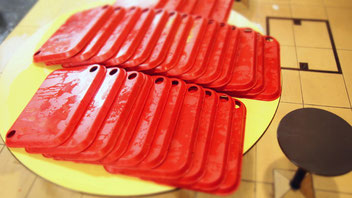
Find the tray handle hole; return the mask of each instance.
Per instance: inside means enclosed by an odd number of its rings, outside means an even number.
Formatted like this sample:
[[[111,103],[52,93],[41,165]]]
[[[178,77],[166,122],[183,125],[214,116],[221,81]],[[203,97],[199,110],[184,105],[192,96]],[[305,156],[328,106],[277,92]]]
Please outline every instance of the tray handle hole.
[[[16,130],[11,130],[6,136],[7,138],[11,138],[12,137],[16,134]]]
[[[113,75],[117,73],[118,71],[118,69],[114,69],[110,71],[109,74],[109,75]]]
[[[164,80],[164,79],[160,77],[156,79],[155,82],[157,84],[161,84]]]
[[[133,73],[129,75],[128,78],[130,80],[134,79],[135,77],[136,79],[137,74],[135,73]]]
[[[270,37],[266,37],[266,41],[269,42],[273,42],[274,39]]]
[[[210,97],[212,94],[210,91],[205,91],[206,96]]]
[[[192,86],[188,88],[188,92],[193,93],[199,90],[198,89],[196,86]]]
[[[236,99],[235,104],[235,108],[238,109],[240,108],[242,104],[238,101]]]
[[[221,96],[220,97],[220,101],[225,102],[229,101],[229,97],[224,95],[223,95]]]
[[[35,56],[40,54],[42,52],[39,50],[33,55]]]
[[[98,68],[99,67],[95,66],[93,67],[88,71],[92,72],[95,72]]]
[[[176,86],[177,85],[180,83],[176,80],[173,80],[172,83],[172,85]]]

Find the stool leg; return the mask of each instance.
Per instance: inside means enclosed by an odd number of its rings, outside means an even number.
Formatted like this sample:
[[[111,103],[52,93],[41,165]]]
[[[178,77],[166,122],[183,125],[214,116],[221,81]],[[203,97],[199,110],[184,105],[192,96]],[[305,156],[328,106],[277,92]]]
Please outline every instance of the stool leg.
[[[303,180],[307,172],[301,168],[298,168],[298,169],[295,174],[293,178],[290,182],[290,185],[293,190],[297,190],[300,189],[301,183]]]

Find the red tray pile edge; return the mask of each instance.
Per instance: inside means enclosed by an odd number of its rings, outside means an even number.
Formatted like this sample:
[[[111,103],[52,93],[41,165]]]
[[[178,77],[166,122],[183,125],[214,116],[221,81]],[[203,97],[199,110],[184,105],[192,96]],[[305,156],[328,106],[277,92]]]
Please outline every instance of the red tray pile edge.
[[[131,71],[139,71],[152,75],[159,75],[176,78],[237,97],[249,98],[261,100],[273,100],[279,97],[281,93],[280,68],[280,47],[278,42],[270,36],[264,36],[249,28],[239,28],[207,18],[201,15],[191,15],[165,9],[158,9],[134,7],[127,8],[108,6],[103,6],[73,14],[34,55],[34,62],[44,62],[48,65],[59,64],[66,68],[92,64],[101,64],[107,67],[116,66]],[[162,4],[167,7],[184,5],[186,1],[165,1],[160,0],[158,4]],[[219,4],[220,0],[213,2],[215,6]],[[208,8],[194,7],[203,10]],[[223,10],[224,6],[216,9]],[[210,4],[205,2],[204,6]]]
[[[113,174],[124,174],[163,184],[216,194],[228,194],[234,191],[239,186],[246,113],[244,104],[226,94],[218,93],[195,84],[188,84],[181,80],[162,76],[152,76],[134,71],[128,71],[115,67],[108,68],[98,65],[80,67],[56,70],[47,77],[10,129],[6,136],[6,144],[10,147],[24,147],[28,153],[39,153],[50,158],[85,163],[101,164],[109,172]]]

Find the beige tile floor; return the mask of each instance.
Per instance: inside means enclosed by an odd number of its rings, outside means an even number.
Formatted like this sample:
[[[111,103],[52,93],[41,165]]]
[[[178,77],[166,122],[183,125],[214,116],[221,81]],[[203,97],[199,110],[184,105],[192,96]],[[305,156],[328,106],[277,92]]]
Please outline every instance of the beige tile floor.
[[[340,116],[352,124],[352,69],[351,65],[352,59],[352,0],[249,0],[248,7],[237,1],[232,8],[252,21],[262,25],[265,30],[265,16],[272,16],[318,19],[327,19],[330,23],[342,69],[344,75],[338,74],[319,73],[291,70],[282,70],[283,82],[283,89],[282,98],[276,116],[264,136],[244,157],[242,175],[242,180],[239,190],[234,194],[227,197],[264,198],[274,198],[274,171],[279,170],[295,171],[296,167],[286,158],[279,148],[276,138],[276,131],[279,121],[289,112],[298,108],[307,107],[321,108],[332,112]],[[281,42],[281,63],[283,67],[294,68],[299,68],[299,62],[308,62],[311,69],[319,69],[335,71],[336,67],[331,50],[331,44],[328,39],[326,27],[322,24],[303,21],[301,26],[295,26],[292,21],[284,20],[270,20],[270,33]],[[37,198],[45,197],[98,198],[98,196],[86,195],[63,188],[44,180],[32,173],[20,164],[9,152],[0,137],[0,197]],[[78,7],[83,0],[69,1],[64,4],[54,0],[40,0],[12,33],[12,37],[0,45],[0,73],[7,62],[11,57],[11,53],[21,46],[22,42],[39,28],[49,22],[51,18]],[[352,173],[341,176],[329,178],[313,175],[313,184],[316,198],[352,198]],[[216,197],[206,194],[183,190],[154,196],[158,198],[197,198]],[[297,193],[291,192],[286,197],[301,197]]]

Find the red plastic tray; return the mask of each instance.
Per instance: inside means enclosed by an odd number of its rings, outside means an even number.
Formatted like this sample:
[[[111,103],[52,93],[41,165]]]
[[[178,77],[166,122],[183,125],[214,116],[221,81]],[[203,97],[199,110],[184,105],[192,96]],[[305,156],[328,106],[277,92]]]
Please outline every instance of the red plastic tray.
[[[189,71],[181,75],[180,78],[184,80],[192,82],[194,80],[200,77],[205,71],[205,65],[209,59],[213,49],[216,39],[216,35],[219,28],[219,23],[212,21],[214,20],[209,20],[207,27],[207,29],[205,32],[204,39],[202,39],[198,53],[196,56],[195,64],[193,66]]]
[[[117,0],[114,5],[115,6],[119,6],[127,8],[130,7],[137,6],[143,8],[150,8],[155,6],[164,1],[166,0],[157,0],[159,1],[151,0],[127,0]]]
[[[192,11],[193,16],[194,15],[198,15],[201,16],[205,18],[209,18],[214,7],[217,1],[218,0],[198,0],[196,5]]]
[[[181,23],[177,31],[174,39],[168,52],[165,60],[158,66],[151,71],[151,73],[163,73],[169,70],[174,67],[177,63],[180,57],[186,42],[186,40],[191,30],[193,23],[193,17],[185,14],[182,17]]]
[[[224,176],[225,170],[225,166],[227,158],[227,153],[229,140],[233,125],[233,116],[234,102],[230,96],[219,94],[219,103],[215,120],[214,126],[215,126],[210,145],[205,168],[204,173],[197,183],[192,185],[191,189],[198,189],[203,191],[214,190],[221,182]]]
[[[210,18],[216,20],[220,22],[227,22],[229,16],[231,11],[232,5],[234,1],[232,0],[216,0],[216,3],[209,17]]]
[[[156,10],[154,19],[153,20],[144,37],[140,44],[137,48],[135,54],[126,62],[121,65],[126,68],[133,67],[137,66],[147,60],[155,46],[165,26],[168,19],[168,12],[161,10]]]
[[[247,91],[254,87],[256,80],[256,69],[255,65],[256,53],[256,33],[252,29],[246,28],[242,28],[244,29],[240,29],[240,37],[238,51],[236,59],[236,62],[234,70],[231,81],[225,86],[217,90],[228,92],[230,93],[234,91]]]
[[[181,9],[186,1],[190,1],[188,0],[167,0],[167,1],[163,7],[163,9],[171,11],[173,11]]]
[[[193,66],[196,59],[196,56],[199,50],[201,42],[204,37],[204,34],[207,26],[208,20],[205,19],[199,16],[195,17],[193,17],[194,19],[193,26],[188,36],[187,40],[180,58],[178,62],[175,67],[174,67],[170,70],[166,72],[166,75],[171,76],[178,76],[190,70],[192,66]]]
[[[171,83],[169,79],[161,76],[155,76],[151,78],[153,78],[154,84],[151,90],[149,97],[145,99],[146,103],[136,128],[134,132],[129,145],[125,153],[113,164],[120,167],[126,167],[135,166],[141,162],[149,153],[150,148],[152,144],[162,113],[164,110],[171,87]]]
[[[138,66],[133,68],[134,69],[139,71],[150,70],[156,67],[164,61],[173,42],[177,31],[180,25],[181,20],[181,16],[176,12],[170,12],[169,15],[168,21],[160,36],[160,37],[157,42],[156,45],[151,53],[150,57],[142,64]]]
[[[66,141],[71,135],[83,115],[96,91],[99,87],[105,75],[106,68],[95,65],[94,66],[78,68],[74,70],[69,70],[63,69],[52,72],[44,81],[12,126],[6,136],[6,145],[12,147],[29,147],[42,148],[55,147]]]
[[[155,15],[154,11],[153,9],[145,8],[142,12],[134,27],[129,33],[124,42],[118,51],[113,57],[106,61],[105,62],[105,66],[116,66],[121,64],[127,61],[134,53],[145,35],[145,34],[149,27]]]
[[[224,178],[218,188],[214,192],[217,194],[228,194],[234,191],[238,188],[240,181],[241,170],[243,150],[244,135],[245,125],[246,113],[246,109],[243,103],[242,104],[239,100],[235,100],[236,108],[234,111],[233,122],[234,127],[232,127],[232,132],[230,136],[230,141],[229,141],[227,161],[226,164]]]
[[[71,16],[44,44],[34,55],[33,58],[34,62],[42,62],[55,61],[69,58],[81,51],[85,46],[92,38],[96,33],[104,24],[106,20],[110,17],[113,12],[113,8],[108,5],[96,8],[79,12]]]
[[[203,74],[202,76],[195,80],[195,83],[200,84],[209,84],[219,78],[220,74],[220,70],[221,66],[224,62],[227,47],[230,34],[232,28],[224,23],[221,23],[220,26],[218,33],[216,36],[216,40],[215,43],[214,48],[211,55],[210,54],[210,58],[206,64],[206,70]]]
[[[220,71],[220,75],[218,79],[207,85],[207,87],[216,88],[222,87],[229,83],[231,79],[235,66],[236,52],[237,54],[238,38],[239,30],[234,26],[232,26],[228,41],[228,45],[225,52],[223,63],[221,66]]]
[[[279,43],[273,38],[265,35],[264,40],[264,82],[265,86],[263,91],[258,95],[254,97],[254,99],[265,100],[273,100],[279,97],[281,93],[281,82],[280,53],[280,48]]]
[[[165,160],[161,165],[156,168],[151,170],[149,169],[144,170],[140,169],[132,170],[124,170],[117,166],[112,166],[110,165],[104,166],[107,171],[113,173],[120,173],[140,176],[141,177],[151,178],[164,179],[180,178],[185,172],[189,168],[192,157],[192,152],[198,128],[198,123],[202,105],[204,98],[204,92],[202,88],[196,85],[189,84],[191,85],[187,85],[187,90],[183,104],[181,110],[176,130],[173,137],[167,156]]]
[[[93,63],[101,63],[107,60],[117,53],[120,48],[122,44],[137,21],[141,14],[141,9],[139,8],[133,7],[125,11],[124,9],[125,13],[121,21],[114,30],[111,34],[107,41],[104,44],[97,54],[90,59],[86,61],[79,63],[64,64],[63,66],[67,67],[72,66],[79,64],[78,65]]]
[[[55,159],[67,160],[80,161],[95,161],[99,160],[103,157],[110,152],[110,147],[113,147],[116,140],[122,134],[123,128],[119,126],[126,124],[127,121],[136,104],[136,99],[141,93],[142,89],[145,84],[145,75],[135,72],[128,72],[124,85],[122,85],[121,89],[116,98],[105,118],[104,122],[93,141],[93,142],[87,149],[80,153],[74,154],[67,153],[69,154],[56,155]]]
[[[195,7],[198,1],[199,0],[185,0],[185,1],[182,7],[181,7],[176,10],[182,13],[187,13],[191,14],[192,11]]]
[[[119,7],[115,7],[113,13],[110,17],[105,23],[104,25],[87,45],[87,46],[74,56],[70,58],[52,62],[47,62],[47,65],[53,65],[67,63],[77,63],[88,60],[90,58],[94,56],[100,49],[109,37],[112,32],[120,22],[124,14],[124,10],[123,10]]]
[[[126,72],[117,68],[111,68],[107,69],[105,77],[100,87],[96,93],[93,99],[90,103],[86,111],[69,139],[59,146],[51,148],[28,148],[27,151],[33,153],[60,154],[64,154],[69,153],[73,154],[81,152],[85,149],[91,144],[95,137],[103,122],[105,117],[122,85],[126,76]]]

